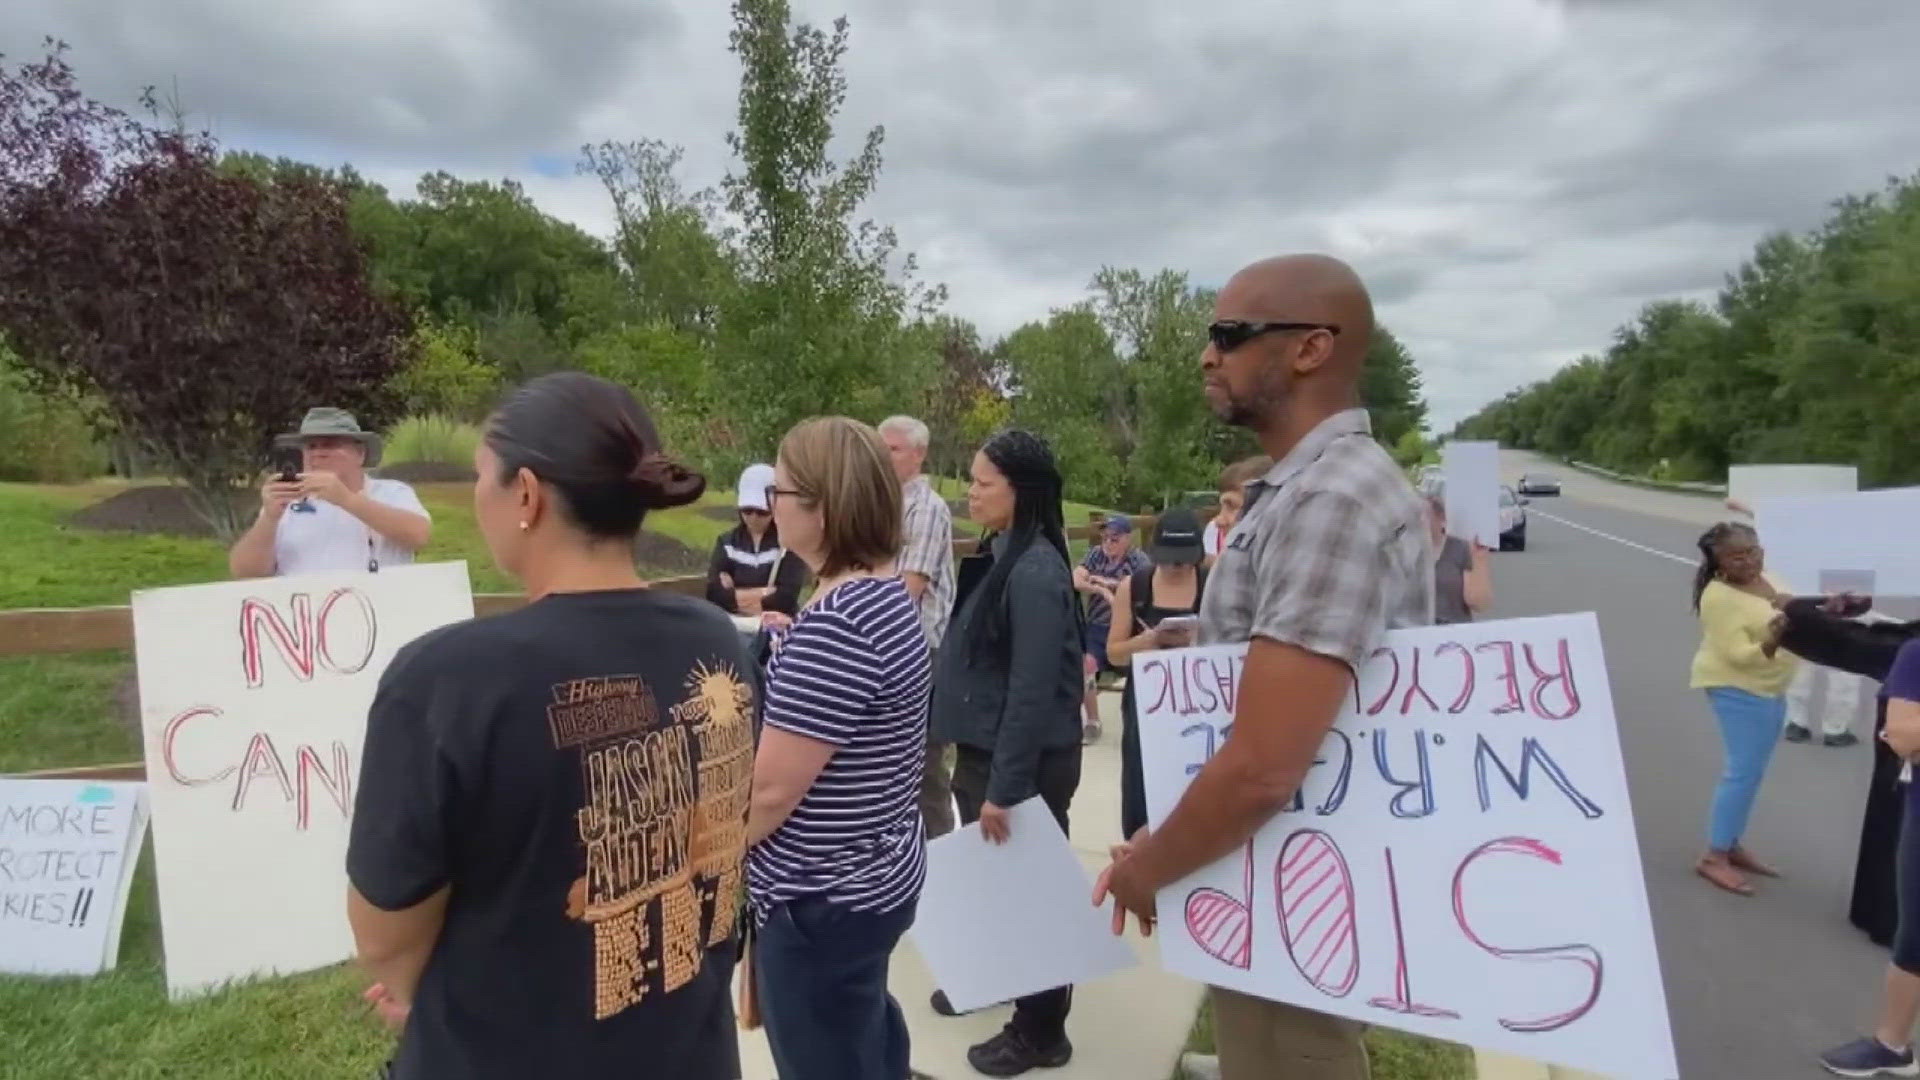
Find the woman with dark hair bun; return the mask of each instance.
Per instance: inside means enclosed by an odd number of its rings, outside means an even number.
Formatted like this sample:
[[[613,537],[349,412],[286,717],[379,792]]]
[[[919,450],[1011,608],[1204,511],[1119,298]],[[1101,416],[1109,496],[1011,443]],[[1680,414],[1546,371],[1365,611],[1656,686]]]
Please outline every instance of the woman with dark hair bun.
[[[976,554],[962,561],[957,573],[955,613],[938,659],[931,723],[935,740],[957,745],[952,787],[963,825],[978,820],[988,841],[1002,842],[1009,837],[1008,809],[1038,794],[1064,830],[1081,775],[1082,622],[1064,530],[1060,473],[1049,445],[1029,432],[1008,429],[991,437],[973,459],[968,497],[969,515],[988,532]],[[1074,1052],[1064,1029],[1071,1002],[1071,986],[1021,997],[1004,1031],[969,1050],[969,1063],[985,1076],[1012,1077],[1034,1068],[1063,1066]],[[944,993],[934,994],[934,1010],[954,1015]]]
[[[370,995],[402,1033],[390,1074],[396,1078],[653,1077],[663,1080],[734,1080],[740,1074],[731,990],[752,760],[753,693],[742,641],[726,616],[702,600],[647,588],[634,569],[633,542],[647,512],[697,500],[705,480],[662,455],[656,427],[626,388],[569,371],[537,378],[512,393],[489,421],[476,455],[475,516],[495,562],[523,585],[529,603],[516,611],[444,627],[403,647],[383,675],[369,714],[347,860],[351,888],[347,908],[361,962],[379,982]]]

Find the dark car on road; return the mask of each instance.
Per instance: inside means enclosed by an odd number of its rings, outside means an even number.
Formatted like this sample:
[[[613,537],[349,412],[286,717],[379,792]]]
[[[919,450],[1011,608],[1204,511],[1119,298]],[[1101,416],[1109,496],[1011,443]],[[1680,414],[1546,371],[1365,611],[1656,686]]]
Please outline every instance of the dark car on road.
[[[1561,494],[1560,482],[1556,476],[1540,473],[1530,473],[1521,475],[1517,485],[1518,495],[1548,495],[1557,496]]]

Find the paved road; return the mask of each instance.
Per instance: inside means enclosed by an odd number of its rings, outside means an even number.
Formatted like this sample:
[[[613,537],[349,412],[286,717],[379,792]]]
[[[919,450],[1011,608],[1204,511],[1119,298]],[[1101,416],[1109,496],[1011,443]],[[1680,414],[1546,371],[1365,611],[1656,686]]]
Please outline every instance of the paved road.
[[[1691,873],[1701,849],[1708,800],[1721,763],[1719,739],[1702,695],[1686,688],[1687,667],[1698,638],[1689,600],[1695,540],[1704,526],[1727,515],[1713,500],[1617,485],[1508,451],[1502,465],[1509,483],[1529,467],[1561,476],[1566,494],[1530,501],[1528,551],[1495,556],[1496,616],[1522,616],[1590,610],[1598,614],[1609,665],[1682,1077],[1686,1080],[1787,1080],[1825,1075],[1812,1060],[1817,1051],[1853,1035],[1870,1016],[1886,955],[1846,922],[1845,915],[1870,759],[1866,744],[1846,749],[1782,744],[1749,829],[1749,845],[1788,875],[1780,882],[1762,882],[1758,897],[1740,898],[1714,890]],[[1864,736],[1870,727],[1864,713],[1854,729]]]

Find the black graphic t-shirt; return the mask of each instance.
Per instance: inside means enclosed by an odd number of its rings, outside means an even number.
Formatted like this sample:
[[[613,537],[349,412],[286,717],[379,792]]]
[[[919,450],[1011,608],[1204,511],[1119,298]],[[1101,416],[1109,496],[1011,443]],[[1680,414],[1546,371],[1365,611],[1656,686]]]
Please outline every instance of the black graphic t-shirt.
[[[445,926],[425,970],[394,1063],[398,1080],[503,1078],[734,1080],[740,1073],[731,991],[753,747],[753,697],[742,639],[725,615],[699,600],[653,589],[553,595],[515,612],[444,627],[402,648],[383,676],[369,717],[347,862],[351,882],[368,901],[386,910],[405,909],[449,887]]]

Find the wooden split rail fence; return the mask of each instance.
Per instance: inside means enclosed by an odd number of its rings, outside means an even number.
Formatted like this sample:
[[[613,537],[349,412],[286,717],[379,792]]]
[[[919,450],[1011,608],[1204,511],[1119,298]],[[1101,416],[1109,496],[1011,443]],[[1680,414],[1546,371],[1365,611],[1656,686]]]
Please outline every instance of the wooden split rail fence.
[[[0,609],[0,657],[134,649],[131,606],[117,605],[60,609]],[[81,778],[111,780],[145,780],[145,762],[136,761],[42,770],[18,775],[52,778]],[[473,596],[476,617],[513,610],[526,602],[519,594],[483,593]],[[654,579],[651,586],[696,596],[704,595],[705,575]],[[1105,516],[1095,513],[1088,525],[1068,530],[1072,539],[1089,539],[1097,535]],[[1136,540],[1149,534],[1156,519],[1149,516],[1134,517]],[[953,542],[956,556],[972,551],[977,541],[968,539]]]

